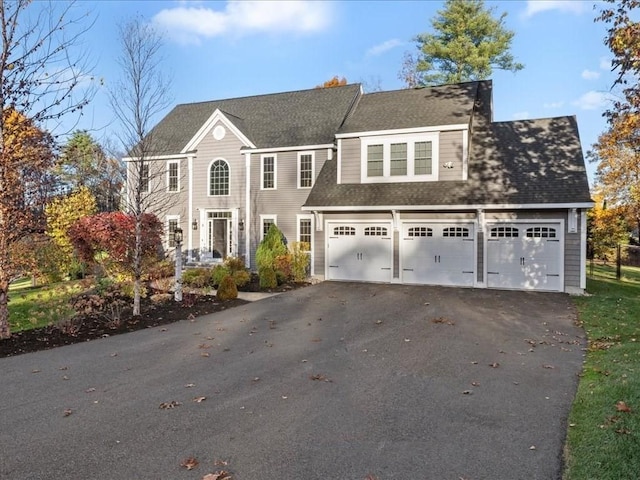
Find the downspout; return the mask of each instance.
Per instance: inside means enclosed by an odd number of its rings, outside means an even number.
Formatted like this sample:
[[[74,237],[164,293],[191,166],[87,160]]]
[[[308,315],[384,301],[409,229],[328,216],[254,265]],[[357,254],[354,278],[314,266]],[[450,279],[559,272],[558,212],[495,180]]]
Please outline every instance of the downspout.
[[[245,242],[245,267],[251,269],[251,245],[250,241],[251,235],[251,201],[250,203],[251,195],[251,176],[250,172],[251,162],[251,153],[245,151],[245,226],[244,230]]]
[[[194,261],[193,256],[193,241],[194,231],[192,227],[193,219],[193,164],[194,154],[187,155],[188,169],[188,220],[187,229],[189,233],[188,236],[188,259],[190,263]]]

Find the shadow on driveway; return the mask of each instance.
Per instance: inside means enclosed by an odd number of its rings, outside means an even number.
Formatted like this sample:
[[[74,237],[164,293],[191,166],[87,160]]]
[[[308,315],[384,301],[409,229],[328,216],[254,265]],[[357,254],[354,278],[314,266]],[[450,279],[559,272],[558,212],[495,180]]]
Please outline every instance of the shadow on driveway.
[[[584,333],[575,326],[576,313],[568,296],[557,294],[410,286],[326,282],[195,320],[38,353],[0,359],[0,479],[111,479],[198,479],[222,469],[232,472],[234,480],[401,479],[560,479],[566,420],[575,391],[583,359]],[[179,465],[186,457],[195,457],[200,465],[189,472]]]

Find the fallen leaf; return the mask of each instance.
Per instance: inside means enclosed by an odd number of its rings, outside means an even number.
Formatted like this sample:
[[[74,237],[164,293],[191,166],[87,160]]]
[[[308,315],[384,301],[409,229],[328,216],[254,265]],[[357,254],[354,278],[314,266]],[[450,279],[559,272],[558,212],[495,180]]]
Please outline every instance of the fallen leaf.
[[[616,410],[620,412],[624,412],[629,413],[632,411],[630,407],[623,401],[618,401],[616,404]]]
[[[200,356],[203,357],[210,357],[210,354],[207,352],[201,352]]]
[[[188,384],[187,384],[183,387],[188,388],[192,388],[196,386],[194,383],[190,383]]]
[[[480,384],[479,382],[475,381],[470,383],[472,384],[471,385],[475,387],[479,386]]]
[[[65,375],[61,378],[64,380],[69,380],[69,377],[66,375]]]
[[[31,373],[39,373],[42,371],[38,369],[33,369]]]
[[[181,403],[176,401],[172,401],[170,402],[164,402],[160,404],[159,408],[162,409],[171,409],[181,405]]]
[[[464,390],[462,393],[466,395],[471,395],[473,392],[470,390]]]
[[[191,470],[198,466],[199,463],[197,459],[193,457],[188,457],[181,462],[180,466],[186,468],[187,470]]]
[[[84,391],[87,393],[91,393],[96,391],[96,389],[92,387]]]
[[[57,369],[61,371],[68,370],[68,366],[61,366],[63,367],[60,367]]]
[[[229,472],[223,470],[221,471],[220,471],[208,474],[203,477],[202,480],[232,480],[232,478],[229,473]]]
[[[203,343],[198,346],[199,349],[208,349],[212,347],[212,345],[210,344]]]
[[[215,460],[214,462],[214,466],[227,466],[229,462],[224,460]]]
[[[196,318],[194,314],[192,313],[188,315],[187,319],[190,320],[194,320]]]
[[[63,416],[66,417],[70,416],[73,413],[72,409],[65,409],[63,413]]]
[[[196,397],[192,400],[196,403],[200,403],[204,401],[208,397],[204,396],[198,396],[200,397]]]
[[[378,325],[379,325],[383,323],[383,322],[382,320],[378,320],[374,323]]]
[[[552,365],[546,364],[542,366],[544,367],[543,368],[549,369],[553,369],[556,368]]]
[[[115,352],[110,355],[111,357],[115,357],[119,355],[117,354],[119,353]]]
[[[254,382],[258,382],[260,379],[260,377],[254,377],[252,381]]]
[[[404,341],[406,342],[410,342],[410,339],[409,338],[405,338]]]
[[[501,365],[499,363],[495,362],[491,364],[488,365],[493,368],[497,368]]]
[[[536,450],[536,446],[534,445],[533,445],[528,449],[532,450]]]
[[[311,380],[316,381],[332,382],[329,378],[322,374],[314,374],[309,377]]]

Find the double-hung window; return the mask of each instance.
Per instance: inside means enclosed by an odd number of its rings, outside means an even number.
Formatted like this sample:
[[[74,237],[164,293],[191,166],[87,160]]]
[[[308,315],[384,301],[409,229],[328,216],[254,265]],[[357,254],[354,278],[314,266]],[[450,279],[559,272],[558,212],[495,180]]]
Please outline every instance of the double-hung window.
[[[175,248],[175,231],[179,224],[179,216],[175,216],[167,216],[166,242],[169,248]]]
[[[313,186],[314,174],[314,152],[302,152],[298,154],[298,188],[310,188]]]
[[[262,155],[261,160],[261,168],[262,188],[263,190],[270,189],[277,189],[277,184],[276,180],[277,170],[276,155]]]
[[[139,181],[140,179],[140,190],[143,192],[150,192],[150,172],[148,163],[143,163],[139,165],[139,169],[138,171],[140,176]]]
[[[169,161],[167,165],[167,192],[179,192],[179,161]]]
[[[272,224],[273,225],[277,225],[277,215],[263,214],[265,215],[260,215],[261,227],[262,225],[261,232],[261,241],[265,238]]]
[[[412,134],[361,137],[362,156],[361,169],[361,179],[363,183],[391,182],[432,181],[438,179],[438,170],[436,166],[438,161],[439,137],[438,131]]]

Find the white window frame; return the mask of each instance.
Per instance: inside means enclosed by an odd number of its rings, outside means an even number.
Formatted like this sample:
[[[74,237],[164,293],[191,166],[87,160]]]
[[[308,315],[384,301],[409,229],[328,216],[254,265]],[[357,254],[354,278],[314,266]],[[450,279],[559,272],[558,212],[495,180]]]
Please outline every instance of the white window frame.
[[[231,194],[231,167],[229,162],[225,159],[221,157],[217,157],[212,160],[209,164],[207,171],[207,196],[212,198],[229,197]],[[213,164],[218,161],[222,161],[227,165],[228,179],[228,190],[227,194],[219,195],[215,195],[211,193],[211,169]]]
[[[264,225],[266,220],[271,220],[277,227],[277,215],[275,214],[262,214],[258,217],[260,217],[260,241],[261,241],[265,238]]]
[[[403,182],[420,181],[438,181],[439,153],[439,132],[425,132],[421,133],[398,135],[389,135],[369,136],[361,138],[361,183],[367,183]],[[431,142],[432,148],[432,174],[414,174],[415,142]],[[396,144],[399,143],[407,143],[407,175],[391,175],[391,167],[390,156],[391,144]],[[367,151],[369,145],[383,145],[383,176],[368,176],[367,173]]]
[[[308,189],[312,188],[315,182],[315,151],[302,151],[297,153],[297,189]],[[311,155],[311,185],[307,186],[301,186],[301,161],[303,155]]]
[[[144,161],[140,166],[136,166],[137,172],[140,174],[139,183],[141,187],[140,191],[143,193],[151,193],[151,166],[149,161]],[[146,188],[142,188],[142,184],[146,181]],[[145,168],[146,170],[146,177],[144,173]]]
[[[178,228],[180,225],[180,215],[166,215],[165,220],[165,243],[167,249],[175,249],[175,245],[171,246],[171,241],[170,222],[175,219]]]
[[[277,190],[277,154],[273,153],[269,153],[267,154],[262,154],[260,157],[260,190]],[[264,162],[265,158],[273,158],[273,187],[265,187],[264,177],[265,173],[264,166]]]
[[[300,221],[304,219],[310,221],[310,250],[308,251],[310,259],[310,275],[315,275],[314,266],[314,257],[315,227],[314,223],[315,219],[313,214],[297,214],[296,223],[296,240],[301,243],[300,234],[301,236],[300,225]]]
[[[166,191],[170,193],[176,193],[180,192],[180,160],[171,160],[167,162],[166,179]],[[170,172],[172,163],[177,165],[177,169],[176,184],[177,188],[173,191],[170,187],[171,183],[171,177]]]

